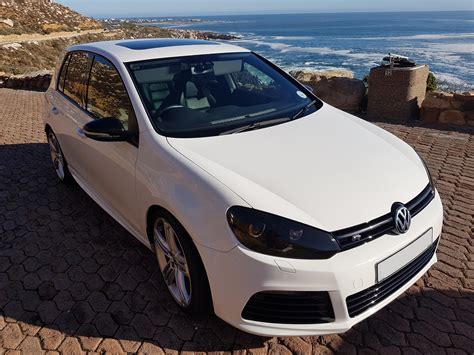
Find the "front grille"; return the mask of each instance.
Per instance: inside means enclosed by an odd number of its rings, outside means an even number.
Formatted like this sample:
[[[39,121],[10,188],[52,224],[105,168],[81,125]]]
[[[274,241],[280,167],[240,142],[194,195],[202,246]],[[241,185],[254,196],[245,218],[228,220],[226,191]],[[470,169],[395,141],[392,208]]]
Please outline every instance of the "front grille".
[[[388,297],[403,286],[411,279],[422,269],[426,266],[436,250],[438,239],[432,246],[407,265],[386,279],[371,287],[346,298],[346,303],[350,317],[354,317],[362,313]]]
[[[337,231],[331,232],[340,245],[342,250],[347,250],[368,242],[392,231],[395,227],[391,212],[386,214],[371,221]],[[411,215],[413,217],[426,207],[431,201],[434,198],[435,192],[431,184],[428,184],[422,192],[413,199],[405,204]]]
[[[271,323],[294,324],[313,324],[334,322],[334,313],[328,292],[291,292],[267,291],[265,292],[260,292],[252,296],[246,305],[242,312],[242,319]]]

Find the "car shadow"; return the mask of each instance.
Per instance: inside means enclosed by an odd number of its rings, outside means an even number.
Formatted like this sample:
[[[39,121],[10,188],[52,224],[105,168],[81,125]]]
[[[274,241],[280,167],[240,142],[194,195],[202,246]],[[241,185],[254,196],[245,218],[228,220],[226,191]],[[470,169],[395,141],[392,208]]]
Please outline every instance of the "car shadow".
[[[351,353],[363,349],[382,353],[402,348],[431,351],[454,346],[453,334],[459,334],[460,349],[473,339],[458,329],[460,324],[474,324],[474,294],[470,291],[461,292],[455,289],[435,289],[426,276],[389,306],[344,334],[319,337],[267,338],[250,335],[239,331],[213,316],[198,320],[192,319],[179,309],[168,294],[154,259],[154,255],[116,222],[76,185],[69,187],[58,182],[49,159],[49,148],[45,143],[0,145],[0,348],[7,335],[6,328],[17,324],[24,335],[38,336],[45,347],[45,332],[78,338],[83,350],[95,351],[103,338],[117,339],[126,352],[136,352],[145,344],[157,346],[168,351],[199,351],[208,352],[242,350],[306,353],[334,352]]]

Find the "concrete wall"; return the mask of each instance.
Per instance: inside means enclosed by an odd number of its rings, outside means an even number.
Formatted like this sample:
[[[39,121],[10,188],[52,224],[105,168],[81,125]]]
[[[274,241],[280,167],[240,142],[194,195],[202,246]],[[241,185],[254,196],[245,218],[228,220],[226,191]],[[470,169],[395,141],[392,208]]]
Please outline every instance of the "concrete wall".
[[[401,120],[414,119],[418,118],[421,105],[425,97],[426,89],[426,83],[429,71],[427,65],[422,65],[415,67],[400,67],[390,68],[382,66],[372,68],[368,80],[368,117],[375,119],[390,119]]]

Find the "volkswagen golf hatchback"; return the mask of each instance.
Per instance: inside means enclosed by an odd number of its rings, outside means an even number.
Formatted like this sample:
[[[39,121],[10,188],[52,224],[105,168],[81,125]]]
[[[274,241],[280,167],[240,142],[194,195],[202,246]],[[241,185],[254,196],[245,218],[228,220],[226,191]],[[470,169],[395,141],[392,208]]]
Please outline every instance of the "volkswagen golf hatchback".
[[[44,122],[53,165],[59,179],[67,183],[74,180],[101,206],[136,238],[153,251],[170,295],[183,310],[198,316],[212,312],[239,329],[261,335],[309,335],[343,332],[388,304],[420,278],[436,260],[435,254],[442,228],[442,205],[425,164],[411,147],[382,129],[322,102],[309,90],[269,61],[246,49],[223,43],[193,40],[153,39],[104,42],[73,46],[67,50],[47,97],[51,108]]]

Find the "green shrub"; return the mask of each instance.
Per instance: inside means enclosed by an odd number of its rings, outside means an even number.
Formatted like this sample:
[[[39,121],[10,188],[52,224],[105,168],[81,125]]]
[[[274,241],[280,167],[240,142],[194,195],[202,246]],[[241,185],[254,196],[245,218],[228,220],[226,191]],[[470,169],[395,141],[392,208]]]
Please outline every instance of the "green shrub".
[[[429,72],[429,74],[427,80],[427,85],[426,90],[427,92],[436,90],[438,86],[438,83],[436,78],[432,72]]]

